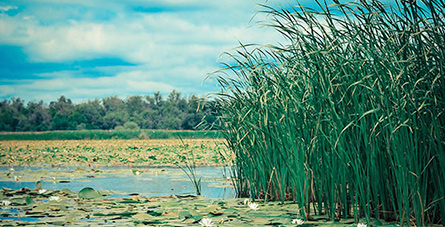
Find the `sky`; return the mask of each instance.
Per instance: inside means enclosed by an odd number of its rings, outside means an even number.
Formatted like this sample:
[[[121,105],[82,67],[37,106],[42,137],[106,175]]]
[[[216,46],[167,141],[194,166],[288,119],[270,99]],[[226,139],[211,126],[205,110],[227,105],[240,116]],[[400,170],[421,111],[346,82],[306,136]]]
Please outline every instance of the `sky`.
[[[209,74],[221,67],[220,57],[223,52],[230,51],[241,43],[277,44],[282,38],[279,33],[254,23],[263,19],[259,14],[251,21],[256,12],[261,9],[257,4],[265,1],[245,0],[129,0],[125,1],[93,0],[3,0],[0,3],[0,100],[20,97],[25,102],[42,100],[47,103],[54,101],[62,95],[78,103],[97,98],[116,96],[123,98],[134,95],[150,95],[158,91],[165,95],[176,89],[185,96],[193,94],[204,95],[220,91],[215,79],[205,79]],[[279,1],[268,0],[267,4],[272,5]]]

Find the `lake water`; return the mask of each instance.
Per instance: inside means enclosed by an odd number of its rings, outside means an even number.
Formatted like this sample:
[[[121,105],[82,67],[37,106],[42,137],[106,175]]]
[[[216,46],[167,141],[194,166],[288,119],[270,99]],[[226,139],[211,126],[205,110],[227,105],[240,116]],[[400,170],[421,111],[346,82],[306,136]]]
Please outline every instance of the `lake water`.
[[[59,178],[55,182],[50,179],[43,179],[42,185],[44,189],[59,190],[66,188],[76,192],[80,191],[83,187],[91,187],[99,191],[104,190],[114,191],[112,197],[128,196],[128,194],[137,194],[149,197],[162,196],[195,194],[195,190],[192,183],[181,169],[169,167],[165,168],[146,168],[142,174],[138,175],[133,175],[132,168],[126,167],[104,167],[103,170],[113,170],[111,171],[105,171],[101,174],[97,174],[94,178],[89,177]],[[196,175],[202,178],[202,195],[206,198],[235,198],[235,191],[230,185],[231,181],[226,179],[227,171],[220,167],[198,167],[196,170]],[[16,190],[26,187],[31,188],[35,188],[35,182],[13,181],[0,181],[0,187],[10,188]],[[15,175],[26,174],[26,170],[31,170],[36,171],[41,169],[20,168],[16,168],[14,172]],[[59,171],[72,171],[75,169],[63,169],[49,168],[45,170],[56,172]],[[3,166],[0,170],[6,171],[9,169]]]

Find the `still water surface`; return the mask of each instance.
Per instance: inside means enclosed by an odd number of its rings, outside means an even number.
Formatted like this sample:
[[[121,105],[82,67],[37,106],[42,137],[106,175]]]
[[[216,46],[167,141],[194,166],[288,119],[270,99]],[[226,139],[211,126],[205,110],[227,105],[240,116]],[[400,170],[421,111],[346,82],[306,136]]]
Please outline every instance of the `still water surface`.
[[[76,192],[80,191],[83,187],[91,187],[97,190],[108,190],[114,193],[111,197],[116,197],[127,196],[134,193],[149,197],[160,196],[179,195],[194,194],[195,192],[193,185],[185,174],[181,169],[169,167],[165,168],[149,169],[140,175],[134,175],[131,168],[125,167],[104,167],[104,169],[111,170],[116,170],[116,173],[109,173],[97,174],[94,178],[84,177],[59,179],[55,182],[50,179],[43,179],[43,189],[58,190],[66,188]],[[230,181],[225,178],[227,171],[220,167],[199,167],[196,171],[196,175],[202,178],[202,195],[206,198],[235,198],[235,193],[233,187],[230,187]],[[27,187],[32,189],[35,188],[35,182],[9,181],[0,181],[0,187],[10,188],[15,190]],[[21,168],[16,168],[14,174],[26,174],[25,170],[41,170],[39,169]],[[49,168],[46,170],[53,171],[62,170]],[[6,171],[6,166],[0,169]],[[60,183],[60,180],[70,183]],[[63,169],[64,172],[68,169]]]

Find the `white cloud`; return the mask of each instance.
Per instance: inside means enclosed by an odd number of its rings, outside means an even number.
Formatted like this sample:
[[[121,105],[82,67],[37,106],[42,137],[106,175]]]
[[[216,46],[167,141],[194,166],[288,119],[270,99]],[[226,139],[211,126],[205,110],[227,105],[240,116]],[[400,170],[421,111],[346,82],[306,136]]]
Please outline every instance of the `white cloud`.
[[[71,78],[61,79],[55,78],[40,80],[23,80],[14,85],[4,85],[0,86],[1,91],[0,96],[4,96],[6,94],[12,94],[12,97],[20,97],[27,101],[34,101],[43,100],[47,102],[53,101],[62,94],[76,102],[82,101],[88,99],[100,98],[117,95],[123,99],[129,95],[144,94],[152,94],[153,92],[160,91],[163,93],[168,93],[175,89],[178,90],[178,89],[166,83],[154,81],[144,81],[139,78],[135,79],[126,78],[125,76],[117,76],[115,77],[85,78]]]
[[[245,42],[253,42],[263,40],[276,40],[279,35],[272,32],[265,32],[258,28],[247,28],[247,21],[243,20],[234,26],[221,25],[216,26],[212,23],[221,23],[217,21],[209,21],[203,24],[202,14],[194,13],[196,17],[190,17],[190,12],[183,15],[179,13],[159,13],[153,14],[122,15],[107,21],[81,21],[71,20],[67,23],[60,23],[49,26],[40,23],[38,18],[27,16],[27,20],[16,18],[0,18],[0,27],[4,34],[0,38],[0,42],[25,46],[31,60],[38,62],[59,62],[83,59],[92,59],[103,56],[115,56],[137,63],[150,63],[159,64],[160,57],[176,60],[178,56],[189,54],[196,51],[201,54],[212,55],[217,55],[226,48],[235,46],[238,40]],[[233,19],[232,15],[217,18],[223,20],[228,17]],[[203,14],[219,12],[202,12]],[[239,14],[240,9],[234,12]],[[253,8],[253,3],[248,5]],[[191,45],[196,49],[190,49]],[[200,19],[196,18],[200,15]]]
[[[98,68],[99,71],[105,71],[112,76],[87,77],[82,70],[77,71],[69,70],[49,72],[36,75],[37,80],[0,80],[0,86],[4,87],[1,92],[0,97],[18,96],[28,100],[42,99],[46,101],[54,100],[62,94],[73,99],[91,98],[115,95],[123,97],[139,93],[168,92],[174,89],[185,92],[202,94],[210,91],[216,87],[208,82],[202,83],[207,74],[217,69],[217,60],[220,54],[238,45],[238,41],[245,43],[276,43],[282,39],[280,34],[269,29],[248,26],[248,22],[256,8],[253,1],[241,1],[233,0],[225,1],[183,0],[151,1],[133,0],[125,3],[100,0],[93,2],[89,1],[29,0],[20,2],[33,5],[26,7],[15,16],[0,15],[0,45],[13,45],[22,47],[30,61],[42,63],[62,63],[103,58],[116,58],[133,63],[137,66],[114,68]],[[145,13],[129,11],[137,5],[144,7],[196,7],[198,11],[186,10],[168,10],[155,13]],[[102,19],[96,17],[102,12],[110,12],[113,16]],[[72,13],[82,10],[86,11],[84,17]],[[14,85],[2,86],[7,82]],[[74,5],[80,9],[68,7]]]
[[[16,6],[0,6],[0,11],[5,12],[9,11],[10,10],[14,10],[19,8]]]
[[[0,97],[3,97],[8,95],[14,92],[14,88],[10,85],[0,85]]]

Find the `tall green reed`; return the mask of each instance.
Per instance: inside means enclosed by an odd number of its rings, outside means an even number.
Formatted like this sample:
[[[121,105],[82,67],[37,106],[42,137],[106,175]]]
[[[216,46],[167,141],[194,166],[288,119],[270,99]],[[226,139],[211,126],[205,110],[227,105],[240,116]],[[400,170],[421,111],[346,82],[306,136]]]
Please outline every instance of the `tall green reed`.
[[[181,136],[177,136],[181,141],[183,150],[184,149],[189,150],[189,153],[186,155],[182,155],[177,152],[176,151],[176,155],[180,158],[180,161],[175,163],[175,165],[181,169],[187,176],[192,184],[196,192],[196,195],[201,195],[202,189],[202,177],[198,177],[196,168],[197,168],[194,154],[193,149],[189,149],[189,145],[184,142]]]
[[[442,0],[396,1],[392,7],[377,1],[365,1],[344,4],[337,1],[332,6],[318,1],[318,11],[300,5],[284,7],[262,6],[270,21],[266,23],[285,36],[289,43],[278,46],[241,45],[234,53],[228,53],[233,63],[226,63],[217,78],[224,91],[217,97],[222,110],[221,122],[228,147],[235,153],[233,168],[234,183],[239,196],[275,200],[293,200],[301,206],[300,214],[308,219],[310,212],[325,213],[334,219],[352,216],[356,219],[364,218],[369,222],[371,218],[381,218],[406,224],[425,225],[433,223],[442,223],[445,216],[445,116],[445,85],[445,23],[444,14],[445,4]]]

